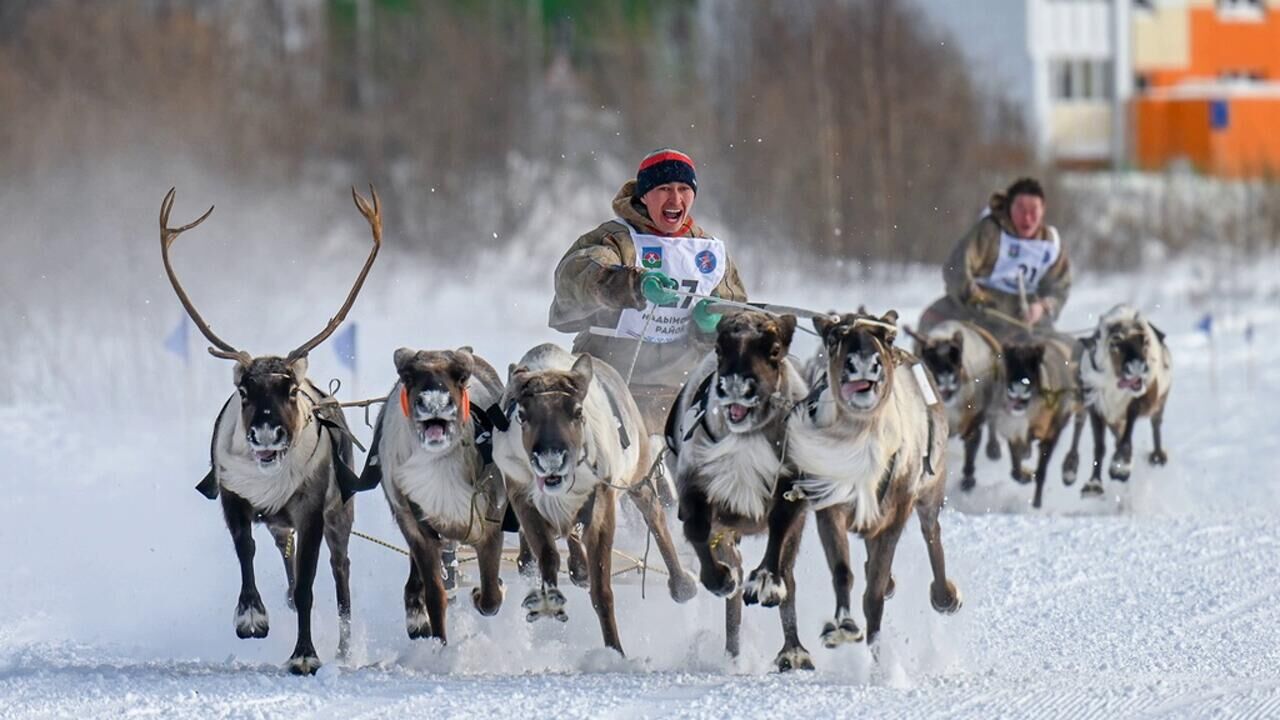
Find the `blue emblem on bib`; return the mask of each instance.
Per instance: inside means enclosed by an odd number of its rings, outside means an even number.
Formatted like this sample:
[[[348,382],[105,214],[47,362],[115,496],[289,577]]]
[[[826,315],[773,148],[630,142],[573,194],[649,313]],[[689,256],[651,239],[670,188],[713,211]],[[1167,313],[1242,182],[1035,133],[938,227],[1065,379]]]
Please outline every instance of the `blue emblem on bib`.
[[[715,254],[709,250],[704,250],[695,256],[696,265],[699,271],[704,274],[710,274],[717,268],[717,260]]]
[[[1009,250],[1009,257],[1013,258],[1017,258],[1020,254],[1020,246],[1016,244],[1011,244]]]
[[[660,269],[663,264],[663,248],[660,246],[647,246],[642,248],[642,266],[647,269]]]

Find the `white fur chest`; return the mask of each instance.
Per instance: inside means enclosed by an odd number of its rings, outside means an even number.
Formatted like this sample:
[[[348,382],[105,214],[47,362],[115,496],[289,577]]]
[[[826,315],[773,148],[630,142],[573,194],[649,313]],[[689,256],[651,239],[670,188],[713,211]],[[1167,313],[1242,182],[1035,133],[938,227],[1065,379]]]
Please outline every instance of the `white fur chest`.
[[[244,499],[260,512],[268,514],[279,512],[313,474],[319,472],[321,463],[328,462],[330,455],[329,447],[320,447],[320,434],[312,424],[308,424],[286,454],[278,469],[267,473],[259,468],[245,439],[238,404],[234,402],[227,407],[230,414],[219,429],[215,454],[218,482],[222,488]]]
[[[388,469],[389,479],[395,490],[418,508],[425,517],[419,518],[441,525],[467,526],[476,512],[483,514],[484,510],[472,505],[480,501],[470,480],[471,468],[464,455],[466,450],[460,447],[444,454],[431,454],[419,447],[403,461]]]
[[[704,483],[704,489],[709,499],[725,507],[737,515],[753,519],[762,519],[767,512],[782,463],[773,445],[762,433],[730,433],[718,442],[712,443],[702,434],[695,442],[690,459]]]
[[[806,414],[791,417],[788,438],[788,457],[795,463],[800,474],[795,484],[808,498],[816,510],[839,504],[854,503],[854,528],[864,528],[875,524],[881,516],[878,490],[888,468],[893,451],[901,444],[899,434],[883,423],[860,430],[817,426]]]

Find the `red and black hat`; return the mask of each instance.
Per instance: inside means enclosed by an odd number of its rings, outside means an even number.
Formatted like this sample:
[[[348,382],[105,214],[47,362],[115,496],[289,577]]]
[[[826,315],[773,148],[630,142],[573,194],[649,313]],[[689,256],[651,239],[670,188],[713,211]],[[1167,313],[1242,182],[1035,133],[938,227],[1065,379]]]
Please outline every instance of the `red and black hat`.
[[[684,153],[668,148],[664,148],[648,154],[641,162],[637,171],[635,197],[639,198],[657,186],[673,182],[682,182],[688,184],[696,194],[697,188],[695,168],[692,159]]]

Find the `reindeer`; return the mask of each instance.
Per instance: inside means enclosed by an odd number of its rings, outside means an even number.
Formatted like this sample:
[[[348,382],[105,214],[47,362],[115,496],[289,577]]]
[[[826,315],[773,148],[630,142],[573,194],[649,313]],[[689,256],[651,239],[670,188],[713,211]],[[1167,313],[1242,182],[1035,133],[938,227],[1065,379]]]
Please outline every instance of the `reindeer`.
[[[906,331],[915,341],[914,352],[931,372],[946,410],[950,434],[961,438],[964,445],[964,462],[960,487],[964,491],[972,490],[976,484],[974,463],[988,413],[1001,384],[1002,366],[1000,344],[990,333],[972,323],[951,320],[938,324],[924,336],[906,327]]]
[[[624,491],[640,511],[655,539],[669,573],[668,589],[673,599],[684,603],[697,593],[696,579],[682,569],[666,524],[665,515],[647,473],[650,455],[644,421],[620,374],[606,363],[593,363],[591,355],[573,355],[552,343],[533,347],[510,371],[502,402],[501,424],[495,428],[494,457],[506,480],[508,496],[539,569],[542,585],[528,593],[522,604],[529,622],[545,617],[567,620],[564,594],[557,588],[560,557],[554,541],[570,534],[576,524],[581,524],[592,604],[597,614],[606,646],[622,653],[615,617],[610,571],[616,508],[615,489]]]
[[[353,200],[372,228],[373,246],[342,307],[321,332],[285,356],[252,356],[218,338],[201,317],[178,280],[170,259],[170,246],[179,235],[201,224],[214,211],[212,207],[194,222],[176,229],[167,223],[176,192],[170,189],[161,206],[160,219],[162,256],[166,273],[185,311],[209,342],[212,356],[235,361],[233,380],[236,389],[217,417],[212,437],[211,471],[197,488],[211,499],[219,497],[240,566],[241,589],[235,613],[235,629],[239,638],[266,638],[269,629],[268,616],[255,582],[253,522],[266,523],[284,557],[291,604],[297,615],[297,640],[287,667],[294,674],[313,674],[321,665],[311,637],[311,613],[321,537],[327,540],[336,587],[340,632],[338,657],[347,655],[350,633],[350,605],[348,543],[355,507],[349,500],[357,479],[350,469],[352,442],[340,411],[326,410],[327,396],[306,377],[308,354],[338,328],[353,304],[381,247],[381,215],[376,191],[371,205],[352,188]],[[289,547],[296,531],[296,550]]]
[[[700,561],[702,586],[726,600],[726,653],[735,657],[739,654],[742,601],[773,606],[780,604],[785,643],[774,662],[780,670],[813,669],[813,662],[797,636],[794,569],[803,523],[803,508],[796,514],[793,502],[780,509],[781,494],[790,488],[790,475],[782,461],[787,412],[808,392],[803,378],[787,356],[796,326],[795,315],[774,316],[753,310],[728,314],[719,324],[715,352],[704,359],[680,392],[666,423],[666,442],[676,459],[674,475],[679,495],[679,517]],[[755,573],[743,589],[740,537],[764,533],[775,513],[786,530],[779,533],[781,583],[776,576]],[[789,522],[798,513],[801,522]]]
[[[504,387],[492,366],[465,347],[455,351],[418,351],[400,347],[393,355],[399,379],[388,395],[377,424],[373,448],[361,477],[361,486],[372,486],[381,480],[386,499],[411,551],[409,575],[404,592],[407,632],[411,639],[431,636],[447,643],[445,618],[448,601],[442,570],[442,539],[473,545],[476,550],[482,585],[472,590],[472,603],[483,616],[496,615],[505,596],[499,574],[503,542],[503,520],[507,502],[502,476],[492,461],[491,429],[483,409],[497,403]]]
[[[892,560],[903,528],[913,508],[918,514],[934,577],[929,590],[932,606],[940,613],[955,613],[963,602],[955,585],[946,577],[939,514],[944,499],[946,418],[930,378],[912,355],[894,347],[897,313],[892,310],[880,318],[861,312],[813,319],[824,345],[810,366],[810,395],[787,420],[787,450],[798,471],[792,497],[806,499],[815,510],[818,531],[832,575],[836,604],[834,619],[825,623],[820,639],[827,648],[860,641],[865,636],[849,612],[853,576],[849,559],[848,533],[857,532],[865,539],[867,586],[863,599],[867,643],[873,647],[881,627],[884,599],[892,594]],[[770,544],[775,542],[771,525]]]
[[[1099,495],[1103,492],[1100,474],[1105,450],[1105,427],[1109,427],[1116,440],[1116,446],[1108,474],[1114,480],[1127,481],[1131,471],[1133,429],[1139,417],[1150,417],[1155,448],[1147,458],[1152,465],[1164,465],[1168,460],[1161,441],[1161,428],[1164,410],[1171,384],[1171,354],[1164,341],[1165,335],[1133,308],[1122,304],[1113,308],[1101,317],[1093,335],[1078,341],[1075,349],[1078,366],[1082,411],[1076,413],[1071,447],[1063,465],[1064,479],[1070,474],[1073,481],[1078,465],[1078,445],[1086,409],[1090,418],[1094,440],[1094,459],[1090,480],[1081,488],[1082,495]]]
[[[1049,461],[1067,423],[1078,407],[1078,390],[1075,385],[1076,369],[1069,339],[1056,335],[1024,335],[1007,340],[1003,346],[1004,393],[994,403],[994,426],[998,434],[1007,441],[1011,458],[1011,478],[1022,484],[1036,481],[1032,507],[1040,508]],[[1039,454],[1034,475],[1023,468],[1022,462],[1029,454],[1031,441],[1037,441]],[[1064,484],[1069,485],[1075,477],[1064,477]]]

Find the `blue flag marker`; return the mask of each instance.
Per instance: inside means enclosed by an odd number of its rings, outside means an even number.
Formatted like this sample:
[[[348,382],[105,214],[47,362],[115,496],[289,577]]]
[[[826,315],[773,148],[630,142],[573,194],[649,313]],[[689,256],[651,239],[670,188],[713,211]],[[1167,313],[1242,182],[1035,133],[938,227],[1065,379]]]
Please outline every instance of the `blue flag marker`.
[[[1196,329],[1199,331],[1211,336],[1212,334],[1213,318],[1212,313],[1207,313],[1196,323]]]
[[[183,359],[185,364],[189,358],[188,343],[188,330],[190,322],[189,318],[184,314],[180,319],[178,324],[165,339],[164,344],[165,349],[177,355]]]
[[[349,323],[344,329],[335,334],[333,341],[334,350],[340,363],[354,373],[356,369],[356,354],[357,324]]]

